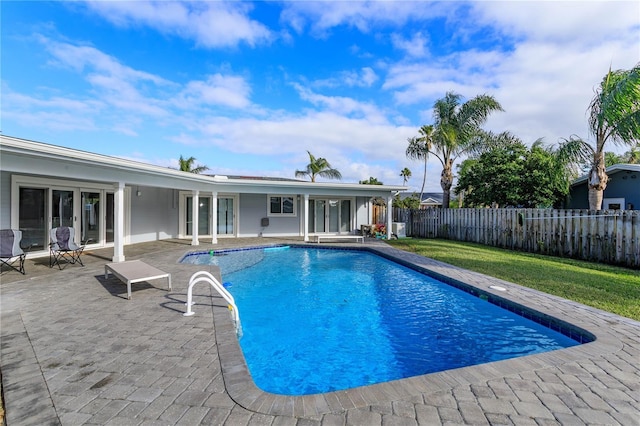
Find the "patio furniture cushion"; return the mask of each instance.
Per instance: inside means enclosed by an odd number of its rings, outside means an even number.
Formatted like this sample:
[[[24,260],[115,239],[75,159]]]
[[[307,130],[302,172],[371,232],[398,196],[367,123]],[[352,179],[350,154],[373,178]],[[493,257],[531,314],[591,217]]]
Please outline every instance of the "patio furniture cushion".
[[[50,232],[50,237],[51,241],[50,246],[50,259],[49,266],[52,267],[58,264],[59,269],[63,269],[61,261],[65,260],[65,265],[79,263],[82,267],[84,265],[80,257],[88,240],[82,245],[77,245],[74,240],[75,238],[75,229],[72,227],[58,227],[52,229]]]
[[[22,231],[11,229],[2,229],[0,232],[0,262],[5,265],[19,272],[24,275],[25,274],[24,263],[26,256],[21,246],[22,235]]]

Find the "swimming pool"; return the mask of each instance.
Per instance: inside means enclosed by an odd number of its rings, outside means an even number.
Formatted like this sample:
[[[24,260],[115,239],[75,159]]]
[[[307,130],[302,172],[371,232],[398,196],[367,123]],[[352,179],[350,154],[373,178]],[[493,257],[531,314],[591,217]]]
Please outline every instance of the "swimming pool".
[[[344,389],[460,367],[548,351],[578,345],[576,341],[468,293],[381,257],[363,251],[276,247],[267,249],[226,252],[213,256],[206,253],[188,256],[183,262],[219,265],[224,279],[240,310],[244,334],[240,342],[250,371],[257,386],[266,391],[286,395],[302,395]]]

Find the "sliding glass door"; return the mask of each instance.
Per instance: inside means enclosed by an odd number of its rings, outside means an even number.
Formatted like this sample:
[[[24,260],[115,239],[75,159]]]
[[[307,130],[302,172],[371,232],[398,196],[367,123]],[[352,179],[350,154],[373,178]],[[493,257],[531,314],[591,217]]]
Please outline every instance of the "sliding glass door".
[[[351,200],[345,199],[341,200],[321,199],[311,199],[309,202],[309,233],[349,233],[351,230]]]
[[[114,241],[114,193],[99,188],[87,189],[78,187],[48,186],[46,180],[42,179],[25,177],[16,187],[18,195],[17,226],[23,233],[23,246],[29,246],[31,252],[48,250],[51,229],[62,226],[75,227],[77,242],[84,242],[90,239],[90,244],[102,244]]]
[[[52,195],[51,212],[52,228],[63,226],[74,227],[74,190],[64,190],[52,189]]]
[[[216,235],[221,236],[235,236],[237,224],[236,217],[237,196],[233,195],[219,195],[216,201],[216,210],[213,209],[213,195],[201,195],[198,198],[199,203],[198,208],[198,236],[205,237],[209,237],[213,235],[215,217],[215,227]],[[180,234],[184,237],[193,236],[193,197],[191,193],[186,191],[181,193],[180,200]]]
[[[105,225],[105,241],[108,243],[114,243],[114,235],[115,213],[115,206],[114,193],[106,192],[106,202]]]
[[[31,250],[43,250],[48,247],[49,242],[47,213],[48,209],[48,189],[42,188],[33,188],[21,187],[19,191],[18,226],[23,233],[23,246],[31,246]]]
[[[225,197],[223,196],[218,198],[217,203],[217,234],[220,236],[230,236],[235,235],[235,197]]]
[[[199,203],[198,208],[198,236],[206,236],[211,235],[210,213],[211,205],[211,197],[205,196],[199,196],[198,199]],[[193,196],[187,196],[185,204],[186,212],[186,235],[191,236],[193,235]]]
[[[101,194],[98,192],[83,192],[81,194],[81,204],[82,208],[81,223],[81,241],[84,242],[90,239],[92,244],[100,241],[101,217],[101,202],[100,204]]]

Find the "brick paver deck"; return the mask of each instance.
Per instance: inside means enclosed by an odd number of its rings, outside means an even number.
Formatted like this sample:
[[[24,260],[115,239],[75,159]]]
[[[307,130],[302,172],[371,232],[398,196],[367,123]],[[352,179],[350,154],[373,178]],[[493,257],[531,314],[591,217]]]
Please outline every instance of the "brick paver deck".
[[[84,254],[85,267],[73,265],[61,271],[46,268],[46,259],[27,261],[27,276],[5,272],[1,275],[1,367],[7,425],[243,425],[407,425],[459,424],[480,425],[499,424],[540,425],[563,424],[640,425],[640,326],[638,322],[390,248],[379,242],[368,242],[364,245],[474,286],[580,327],[598,337],[594,342],[562,350],[443,372],[340,392],[300,397],[288,397],[265,393],[255,387],[248,374],[224,300],[211,297],[211,290],[205,286],[194,288],[195,316],[183,317],[189,276],[204,267],[176,263],[187,251],[214,249],[206,244],[194,248],[175,240],[126,247],[127,260],[140,259],[172,274],[173,290],[168,292],[162,282],[136,285],[133,299],[127,302],[126,287],[114,277],[104,279],[104,265],[110,261],[109,249]],[[222,240],[216,247],[275,242],[266,239]],[[488,287],[497,284],[507,289],[498,293]]]

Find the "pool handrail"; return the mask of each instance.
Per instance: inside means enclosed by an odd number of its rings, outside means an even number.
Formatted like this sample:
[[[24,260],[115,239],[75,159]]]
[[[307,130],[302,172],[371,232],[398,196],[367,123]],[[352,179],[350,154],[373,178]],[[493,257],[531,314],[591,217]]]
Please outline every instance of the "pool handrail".
[[[207,282],[229,303],[230,310],[232,311],[236,329],[237,332],[240,328],[240,321],[238,308],[233,297],[215,277],[210,273],[206,271],[198,271],[192,275],[189,282],[186,306],[187,304],[187,311],[182,316],[191,316],[196,313],[191,310],[193,296],[192,293],[193,286],[197,283],[202,281]]]

